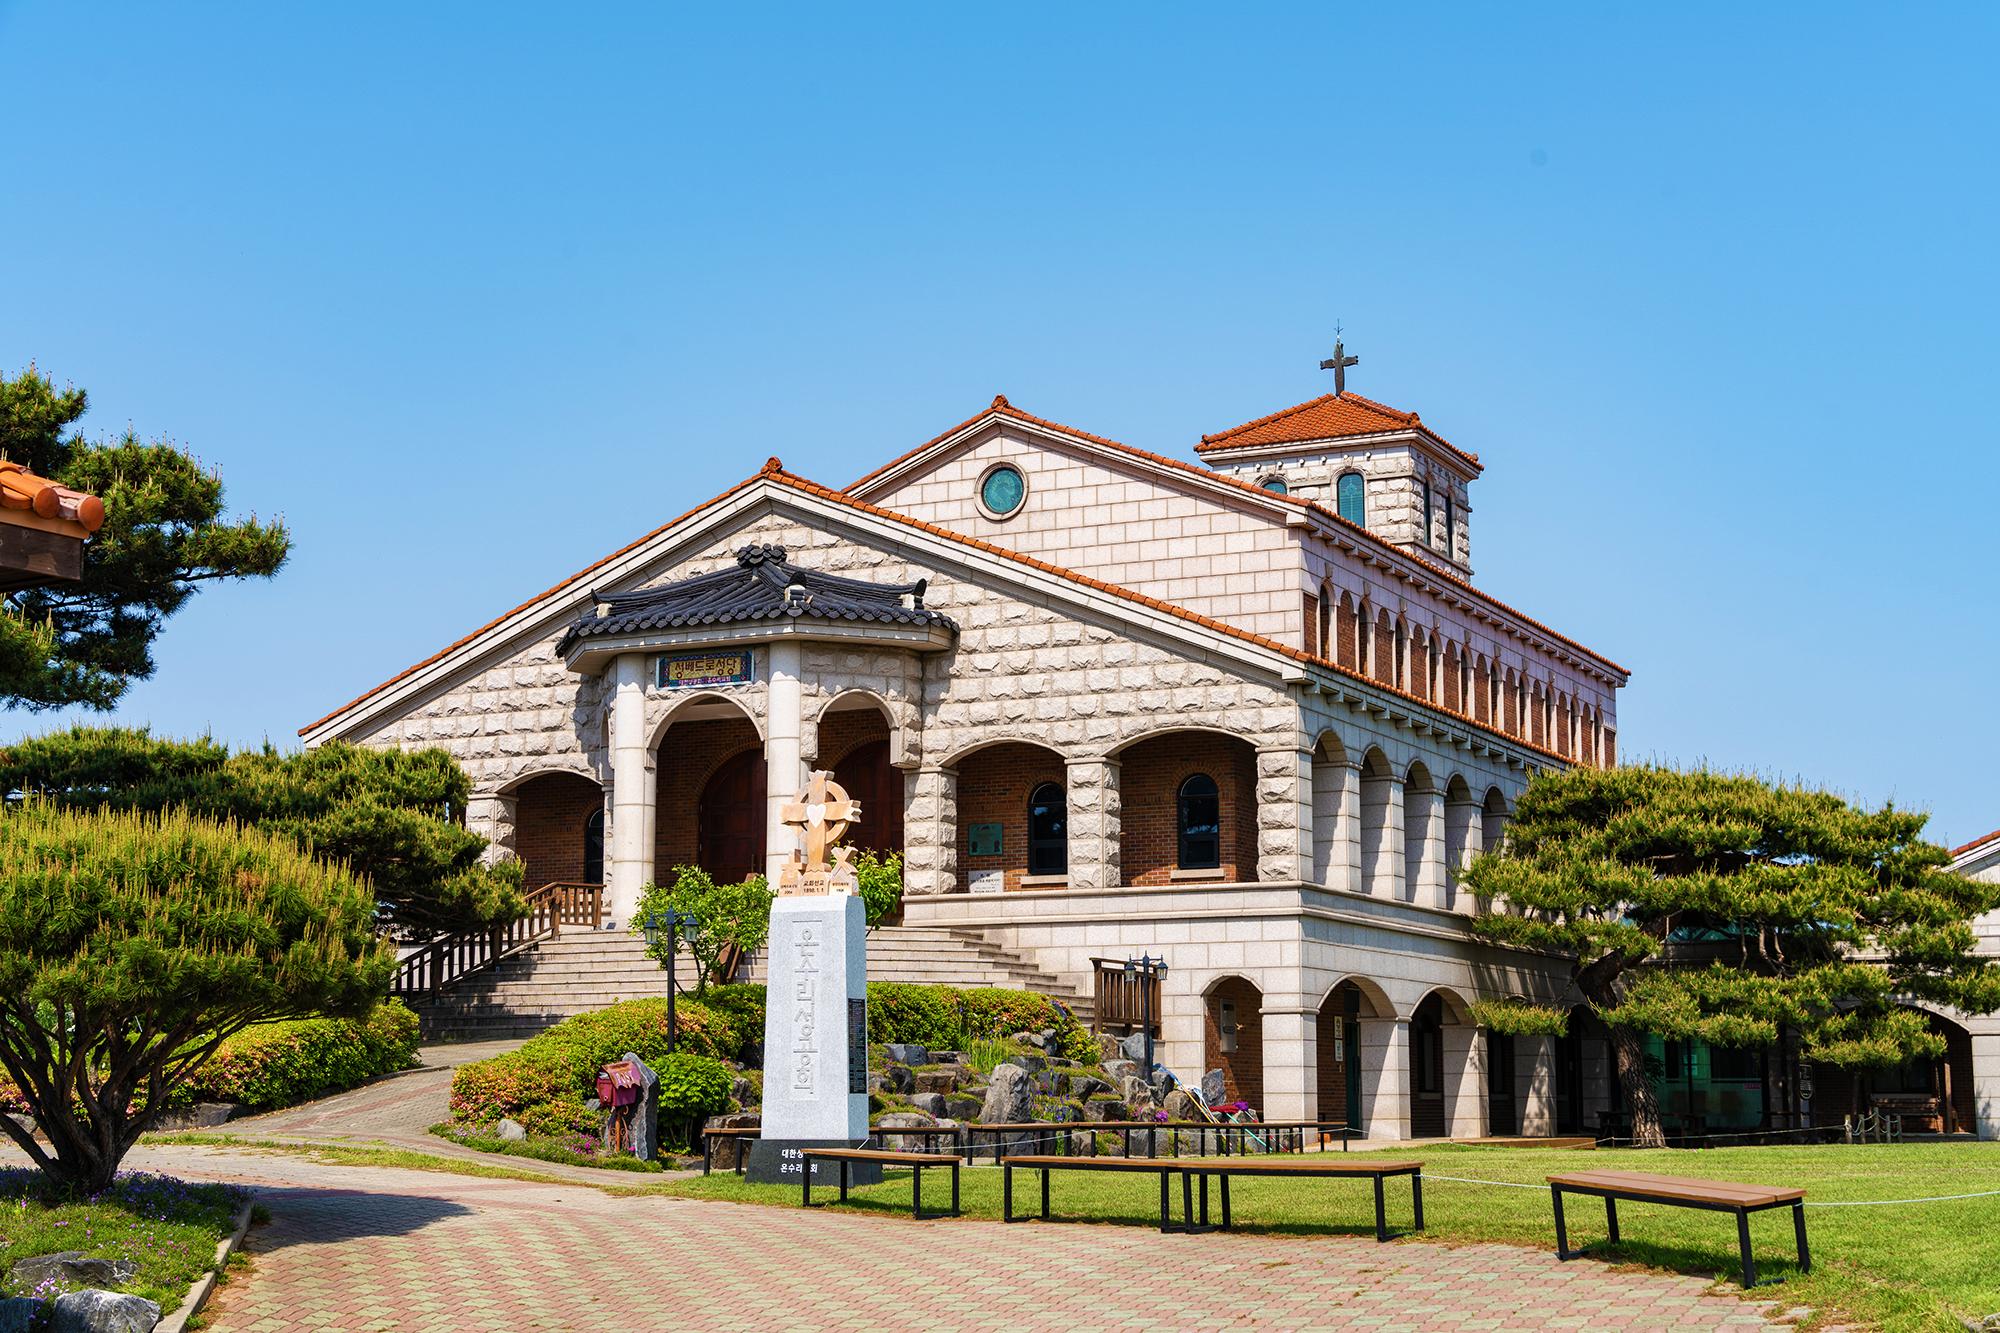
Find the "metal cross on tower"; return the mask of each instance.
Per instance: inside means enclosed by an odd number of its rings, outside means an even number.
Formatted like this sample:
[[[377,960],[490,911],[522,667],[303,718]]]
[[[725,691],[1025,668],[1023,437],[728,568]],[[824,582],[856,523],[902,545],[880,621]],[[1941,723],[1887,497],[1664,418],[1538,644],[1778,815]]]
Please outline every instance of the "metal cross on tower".
[[[1344,355],[1344,346],[1337,336],[1334,356],[1319,363],[1319,369],[1334,371],[1335,376],[1336,394],[1345,393],[1345,369],[1358,364],[1358,357]]]

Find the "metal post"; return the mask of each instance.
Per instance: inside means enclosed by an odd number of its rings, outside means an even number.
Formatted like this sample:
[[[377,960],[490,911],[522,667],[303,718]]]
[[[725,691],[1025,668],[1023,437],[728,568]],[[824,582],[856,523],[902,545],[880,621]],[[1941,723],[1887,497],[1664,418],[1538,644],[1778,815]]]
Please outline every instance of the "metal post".
[[[667,1051],[670,1056],[676,1052],[677,1027],[675,1001],[677,987],[675,973],[675,962],[678,946],[678,930],[670,918],[668,933],[668,953],[666,963],[669,981]]]

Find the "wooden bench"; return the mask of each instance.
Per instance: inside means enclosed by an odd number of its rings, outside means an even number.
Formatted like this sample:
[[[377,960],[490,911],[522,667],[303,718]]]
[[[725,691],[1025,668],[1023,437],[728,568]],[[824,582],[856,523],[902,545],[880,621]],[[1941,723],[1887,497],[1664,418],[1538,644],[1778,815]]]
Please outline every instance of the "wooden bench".
[[[839,1201],[847,1200],[850,1186],[850,1164],[857,1161],[911,1168],[913,1189],[912,1214],[920,1220],[960,1215],[960,1158],[955,1154],[933,1154],[872,1149],[808,1147],[801,1150],[803,1170],[802,1188],[804,1207],[825,1206],[813,1202],[811,1197],[812,1163],[816,1159],[837,1162],[839,1167]],[[951,1173],[952,1203],[948,1211],[923,1212],[921,1200],[921,1185],[923,1170],[929,1167],[948,1167]]]
[[[1229,1183],[1232,1176],[1268,1176],[1294,1178],[1368,1178],[1373,1180],[1376,1236],[1379,1243],[1390,1239],[1386,1221],[1385,1179],[1406,1174],[1412,1182],[1414,1231],[1424,1230],[1421,1163],[1413,1160],[1378,1160],[1364,1155],[1281,1160],[1246,1158],[1185,1159],[1175,1164],[1183,1175],[1183,1214],[1188,1218],[1189,1230],[1209,1230],[1208,1181],[1211,1176],[1219,1178],[1222,1230],[1231,1229],[1232,1219]],[[1193,1216],[1193,1182],[1199,1180],[1199,1223]]]
[[[755,1126],[704,1128],[702,1135],[703,1176],[711,1174],[715,1138],[737,1139],[736,1174],[743,1174],[745,1159],[741,1141],[748,1139],[753,1140],[761,1137],[761,1130]]]
[[[1626,1171],[1588,1171],[1547,1177],[1552,1193],[1559,1259],[1566,1260],[1582,1255],[1584,1249],[1569,1250],[1563,1203],[1565,1193],[1602,1197],[1605,1202],[1609,1244],[1620,1241],[1616,1204],[1622,1200],[1734,1213],[1737,1219],[1743,1287],[1747,1290],[1756,1284],[1748,1221],[1749,1213],[1791,1206],[1800,1272],[1810,1273],[1811,1265],[1803,1207],[1804,1190],[1735,1183]]]
[[[1047,1155],[1016,1155],[1003,1158],[1000,1164],[1003,1172],[1003,1221],[1011,1223],[1030,1220],[1013,1214],[1013,1177],[1014,1170],[1038,1170],[1041,1174],[1041,1196],[1040,1219],[1050,1220],[1050,1174],[1057,1170],[1072,1170],[1156,1174],[1159,1180],[1159,1230],[1164,1233],[1187,1230],[1187,1226],[1176,1226],[1171,1221],[1170,1176],[1180,1169],[1174,1161],[1159,1159],[1112,1157],[1074,1157]]]

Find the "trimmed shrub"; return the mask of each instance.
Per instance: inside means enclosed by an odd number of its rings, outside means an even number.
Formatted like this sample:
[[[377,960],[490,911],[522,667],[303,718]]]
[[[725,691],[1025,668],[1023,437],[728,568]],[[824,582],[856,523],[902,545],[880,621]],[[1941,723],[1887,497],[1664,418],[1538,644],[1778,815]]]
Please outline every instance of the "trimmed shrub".
[[[766,989],[762,984],[744,983],[711,986],[701,999],[703,1006],[724,1018],[735,1033],[737,1044],[729,1058],[742,1060],[749,1046],[763,1041],[766,1022]]]
[[[602,1066],[632,1052],[657,1071],[667,1067],[667,1002],[663,997],[628,1001],[572,1018],[536,1036],[515,1051],[460,1068],[454,1075],[450,1105],[455,1118],[487,1125],[504,1116],[515,1119],[531,1133],[556,1135],[595,1128],[598,1118],[583,1105],[595,1092],[595,1077]],[[702,1058],[722,1075],[722,1099],[726,1102],[730,1078],[719,1058],[739,1050],[742,1042],[730,1020],[701,1003],[677,1000],[677,1059]]]
[[[184,1106],[203,1100],[242,1103],[260,1110],[290,1106],[354,1087],[372,1077],[410,1067],[418,1042],[418,1017],[400,1002],[391,998],[362,1019],[319,1018],[254,1025],[225,1040],[209,1063],[180,1091],[176,1101]]]
[[[733,1072],[721,1062],[708,1058],[677,1053],[666,1058],[656,1069],[660,1079],[659,1129],[662,1142],[683,1146],[692,1143],[699,1128],[710,1116],[729,1110]]]

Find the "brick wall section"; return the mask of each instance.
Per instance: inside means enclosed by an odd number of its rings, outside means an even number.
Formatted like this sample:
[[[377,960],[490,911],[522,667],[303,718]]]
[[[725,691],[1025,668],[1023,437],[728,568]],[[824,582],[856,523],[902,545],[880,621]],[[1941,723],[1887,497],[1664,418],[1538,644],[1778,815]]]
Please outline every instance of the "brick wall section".
[[[1337,660],[1339,664],[1352,670],[1360,670],[1358,663],[1358,617],[1348,597],[1343,593],[1339,607],[1337,635]]]
[[[957,830],[960,868],[968,886],[972,875],[996,869],[1004,870],[1006,890],[1019,889],[1028,865],[1028,804],[1031,791],[1044,782],[1064,783],[1066,771],[1063,759],[1052,751],[1022,743],[1005,743],[981,749],[958,764]],[[970,856],[967,841],[972,824],[995,823],[1002,825],[1002,854],[998,856]]]
[[[755,728],[747,717],[676,722],[664,735],[659,751],[655,859],[656,875],[664,875],[675,866],[695,863],[698,855],[698,811],[701,792],[708,779],[722,763],[744,750],[762,747]]]
[[[1318,598],[1310,594],[1304,595],[1303,620],[1305,638],[1304,649],[1308,654],[1315,656],[1321,655],[1321,637],[1319,633],[1320,619],[1320,606]]]
[[[1383,684],[1394,685],[1396,664],[1395,633],[1388,612],[1384,610],[1378,613],[1373,639],[1374,679]]]
[[[1253,984],[1239,977],[1228,977],[1217,983],[1206,996],[1204,1025],[1205,1055],[1204,1069],[1222,1069],[1227,1099],[1245,1101],[1261,1112],[1263,1108],[1261,1029],[1261,994]],[[1237,1047],[1233,1053],[1223,1053],[1219,1020],[1224,1002],[1233,1005]]]
[[[1193,773],[1206,773],[1216,781],[1220,798],[1222,880],[1231,882],[1257,879],[1256,754],[1249,744],[1211,733],[1177,733],[1134,744],[1121,754],[1121,864],[1126,884],[1143,886],[1171,884],[1178,861],[1178,795],[1180,784]]]
[[[585,825],[591,814],[604,810],[604,797],[596,782],[574,774],[551,774],[531,779],[516,790],[515,850],[523,865],[526,885],[532,889],[551,882],[583,882]]]
[[[869,742],[889,739],[889,729],[886,721],[878,710],[871,708],[831,712],[821,720],[819,728],[819,753],[813,761],[818,768],[830,770],[853,750]]]

